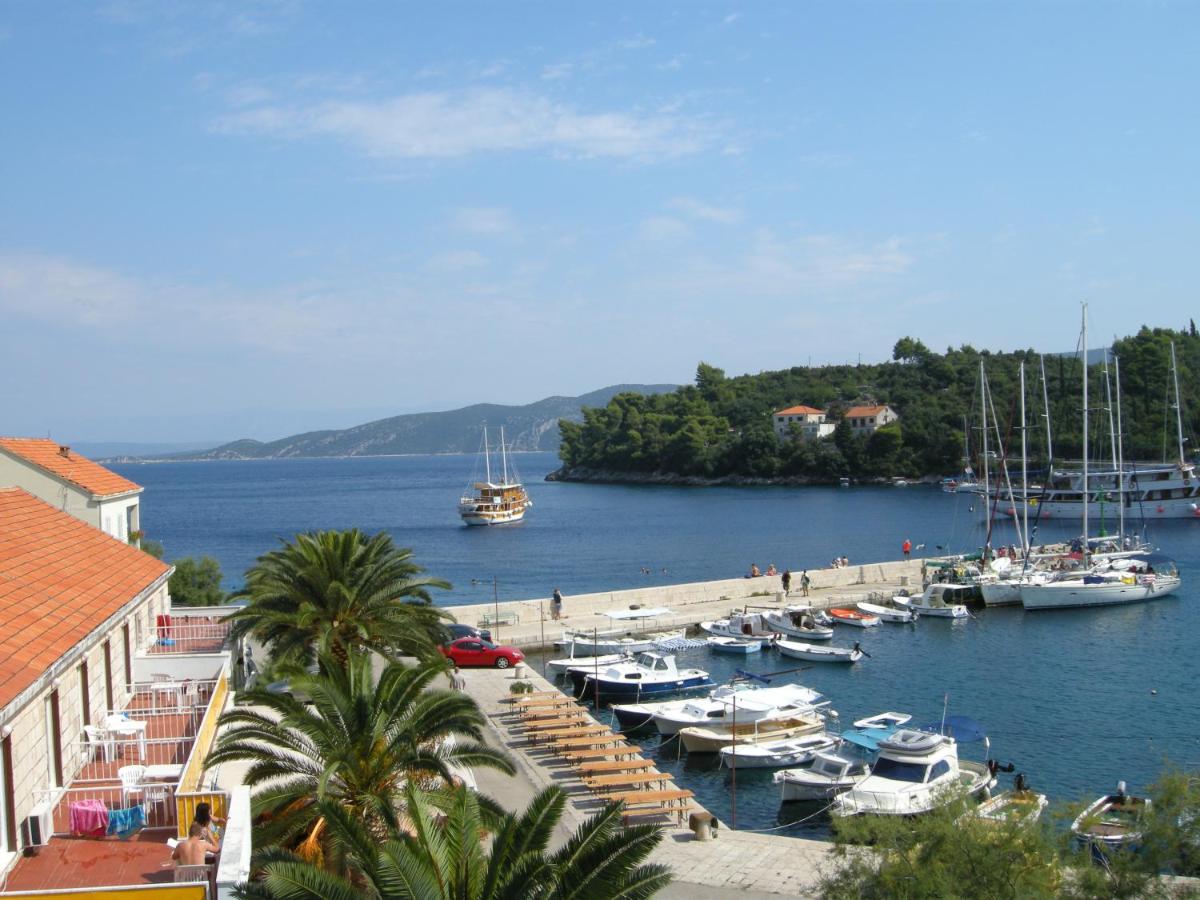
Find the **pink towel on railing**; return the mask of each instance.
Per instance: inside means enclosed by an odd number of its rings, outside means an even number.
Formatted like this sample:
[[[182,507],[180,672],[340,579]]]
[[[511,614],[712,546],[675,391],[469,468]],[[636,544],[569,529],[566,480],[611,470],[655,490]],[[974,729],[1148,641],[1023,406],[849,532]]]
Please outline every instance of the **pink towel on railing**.
[[[104,801],[96,799],[86,800],[69,802],[69,821],[70,831],[74,834],[90,836],[103,836],[106,832],[109,819],[108,810]]]

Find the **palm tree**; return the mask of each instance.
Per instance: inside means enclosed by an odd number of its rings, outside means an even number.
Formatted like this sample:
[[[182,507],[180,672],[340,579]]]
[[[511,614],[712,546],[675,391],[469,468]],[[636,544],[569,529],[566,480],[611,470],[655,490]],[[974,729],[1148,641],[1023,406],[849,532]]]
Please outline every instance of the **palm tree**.
[[[369,537],[359,530],[309,532],[258,558],[256,565],[248,571],[245,585],[232,599],[246,599],[249,605],[230,617],[232,638],[251,637],[268,646],[274,660],[308,667],[322,649],[343,665],[352,650],[369,649],[392,659],[405,655],[434,659],[437,646],[447,638],[442,623],[452,617],[431,604],[430,588],[449,589],[447,581],[420,576],[424,570],[413,562],[410,549],[396,548],[389,535],[382,533]]]
[[[303,846],[303,851],[319,859],[331,848],[324,838],[323,809],[333,805],[357,819],[370,832],[381,837],[401,827],[405,785],[417,784],[430,789],[455,781],[455,767],[488,767],[511,773],[515,770],[505,754],[483,743],[484,716],[471,698],[460,692],[429,686],[445,670],[441,663],[423,663],[414,667],[388,662],[376,682],[372,675],[372,656],[355,651],[344,668],[323,657],[323,674],[293,677],[288,694],[259,690],[244,695],[253,705],[235,708],[220,717],[224,732],[206,761],[207,767],[235,761],[250,763],[243,782],[254,789],[254,811],[265,816],[255,836],[257,845]]]
[[[259,879],[242,889],[241,897],[268,900],[350,900],[357,897],[372,900],[592,900],[636,900],[649,897],[669,883],[671,876],[665,865],[641,865],[662,836],[653,824],[621,828],[621,806],[613,803],[586,821],[559,850],[547,851],[567,798],[559,788],[549,787],[536,796],[523,814],[505,814],[492,823],[472,791],[460,786],[442,798],[427,797],[411,784],[405,789],[410,827],[381,842],[344,810],[330,806],[326,815],[332,842],[341,847],[348,868],[341,874],[331,873],[288,851],[269,851],[256,857]],[[492,836],[490,849],[484,845],[489,832]]]

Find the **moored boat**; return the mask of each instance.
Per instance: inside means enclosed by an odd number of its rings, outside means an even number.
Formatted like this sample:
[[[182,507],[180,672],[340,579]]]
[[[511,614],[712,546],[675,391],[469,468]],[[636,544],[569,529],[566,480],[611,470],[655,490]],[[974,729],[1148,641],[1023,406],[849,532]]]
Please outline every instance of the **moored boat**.
[[[812,662],[841,663],[854,663],[859,661],[865,654],[858,644],[851,648],[820,646],[807,643],[780,640],[776,642],[776,646],[783,655]]]
[[[510,466],[504,441],[504,433],[501,427],[500,449],[502,460],[501,478],[497,481],[492,480],[490,449],[488,444],[487,429],[484,425],[482,440],[482,452],[486,475],[484,481],[474,481],[468,489],[473,493],[464,493],[459,500],[458,511],[464,523],[470,526],[484,526],[516,523],[523,519],[527,509],[533,505],[516,472],[515,466]]]
[[[648,713],[661,736],[672,736],[685,727],[730,722],[735,718],[741,723],[748,723],[762,719],[779,719],[812,714],[823,697],[819,692],[798,684],[781,685],[777,687],[757,687],[742,681],[715,688],[709,696],[657,703],[613,706],[614,711],[622,723],[631,722],[637,716]]]
[[[1182,583],[1174,560],[1155,554],[1142,557],[1115,560],[1105,568],[1093,569],[1086,573],[1040,583],[1023,583],[1020,587],[1021,604],[1028,610],[1041,610],[1120,605],[1165,597],[1175,592]]]
[[[765,620],[762,613],[752,612],[733,612],[727,618],[701,622],[699,627],[710,635],[740,638],[760,638],[767,639],[775,637],[775,632]]]
[[[857,609],[843,608],[833,608],[828,610],[828,614],[835,623],[855,626],[864,628],[878,626],[881,619],[877,616]]]
[[[1133,846],[1140,840],[1143,821],[1151,802],[1148,798],[1126,795],[1124,782],[1118,782],[1117,793],[1103,795],[1087,807],[1072,823],[1071,830],[1075,839],[1096,849],[1107,850]]]
[[[891,608],[864,602],[860,602],[855,605],[862,612],[874,616],[883,622],[903,624],[909,624],[916,621],[917,615],[911,610]]]
[[[822,732],[776,741],[762,742],[745,746],[734,744],[720,749],[719,753],[722,764],[732,768],[777,768],[803,765],[811,762],[817,753],[833,749],[841,742],[836,736]]]
[[[1046,795],[1029,790],[1014,790],[1002,792],[983,802],[971,812],[974,816],[987,821],[1001,823],[1016,821],[1028,824],[1036,823],[1049,803]]]
[[[576,693],[597,691],[601,696],[616,697],[632,697],[675,692],[712,683],[706,671],[692,668],[682,670],[677,667],[674,655],[645,651],[630,660],[615,663],[598,671],[575,668],[568,669],[576,688]]]
[[[838,752],[818,752],[808,766],[776,772],[772,780],[781,787],[781,798],[782,802],[827,800],[850,789],[868,777],[870,768],[866,760]]]
[[[625,659],[627,655],[615,653],[596,656],[572,656],[548,661],[546,665],[549,672],[556,676],[565,675],[571,667],[583,669],[604,667]]]
[[[914,611],[919,615],[946,618],[966,618],[970,613],[960,599],[973,590],[970,586],[945,583],[932,583],[919,595],[911,597],[905,596],[896,596],[891,599],[896,606]]]
[[[779,741],[785,739],[820,732],[823,727],[823,720],[814,711],[811,715],[782,719],[765,719],[747,723],[738,722],[735,728],[732,724],[721,726],[692,726],[680,729],[678,735],[685,749],[690,753],[716,753],[723,747],[735,744],[753,744]]]
[[[741,655],[747,655],[761,651],[765,642],[769,643],[769,638],[745,639],[723,636],[711,636],[705,640],[708,647],[717,652]]]
[[[764,612],[764,620],[776,633],[805,640],[831,640],[833,633],[833,629],[820,621],[823,614],[815,613],[809,605],[793,605],[777,611]]]

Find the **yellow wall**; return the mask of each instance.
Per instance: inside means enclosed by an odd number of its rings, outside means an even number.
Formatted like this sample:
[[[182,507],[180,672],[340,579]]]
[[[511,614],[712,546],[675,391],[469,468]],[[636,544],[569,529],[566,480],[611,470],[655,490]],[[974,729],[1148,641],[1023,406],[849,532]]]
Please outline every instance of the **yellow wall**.
[[[5,897],[36,897],[40,900],[77,900],[82,897],[108,898],[108,900],[207,900],[207,889],[204,883],[196,884],[174,884],[97,888],[87,889],[14,892],[5,893]]]
[[[205,761],[214,743],[219,717],[225,706],[229,693],[228,673],[223,670],[215,687],[204,717],[197,731],[195,742],[183,771],[176,794],[178,837],[185,838],[194,817],[196,805],[201,802],[209,802],[214,816],[226,818],[228,796],[223,792],[203,790],[201,785]]]

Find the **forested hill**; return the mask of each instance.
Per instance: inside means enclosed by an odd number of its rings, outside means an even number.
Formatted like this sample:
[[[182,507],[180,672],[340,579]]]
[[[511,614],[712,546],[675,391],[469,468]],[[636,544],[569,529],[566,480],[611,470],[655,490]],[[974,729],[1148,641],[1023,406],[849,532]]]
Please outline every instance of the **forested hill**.
[[[176,455],[170,458],[195,460],[359,456],[429,453],[473,452],[480,448],[482,425],[488,424],[492,440],[497,440],[500,426],[504,426],[506,443],[514,450],[554,450],[559,442],[558,421],[581,418],[581,407],[606,404],[614,395],[631,391],[646,395],[675,390],[676,385],[615,385],[575,397],[554,396],[523,406],[480,404],[450,411],[395,416],[346,429],[309,432],[269,442],[246,439],[233,442],[205,451]]]
[[[1028,436],[1031,459],[1044,461],[1046,443],[1039,355],[1033,351],[994,353],[965,346],[938,354],[907,336],[896,343],[892,363],[803,367],[731,378],[710,364],[699,364],[695,384],[652,397],[631,393],[617,395],[602,408],[585,408],[583,422],[560,421],[562,469],[550,477],[568,480],[789,479],[829,482],[843,476],[866,478],[950,474],[963,469],[964,427],[970,430],[973,455],[980,446],[980,363],[982,359],[1001,433],[1013,458],[1020,455],[1018,366],[1026,362]],[[1143,327],[1137,335],[1117,341],[1113,349],[1119,360],[1125,457],[1152,460],[1177,457],[1175,414],[1170,386],[1170,343],[1175,340],[1186,436],[1199,431],[1200,337],[1193,326],[1183,332]],[[832,436],[821,440],[779,439],[773,429],[772,411],[800,404],[823,409],[835,423],[850,406],[869,403],[889,404],[901,418],[867,438],[854,435],[847,423],[840,423]],[[1081,361],[1061,354],[1044,358],[1055,459],[1078,458],[1081,451]],[[1092,365],[1089,376],[1092,448],[1111,446],[1103,366]]]

